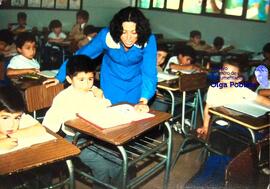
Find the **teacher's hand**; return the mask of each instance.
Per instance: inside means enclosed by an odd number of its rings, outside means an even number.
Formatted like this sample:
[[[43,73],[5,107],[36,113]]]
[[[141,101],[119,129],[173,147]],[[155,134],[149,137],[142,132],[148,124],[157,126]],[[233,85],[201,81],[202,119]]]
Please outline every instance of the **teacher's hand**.
[[[136,111],[146,113],[144,112],[149,112],[150,109],[149,108],[147,104],[143,104],[139,103],[140,104],[136,104],[134,108],[135,108]]]
[[[57,85],[58,83],[59,85],[59,80],[55,78],[52,78],[48,79],[42,83],[44,84],[46,88]]]

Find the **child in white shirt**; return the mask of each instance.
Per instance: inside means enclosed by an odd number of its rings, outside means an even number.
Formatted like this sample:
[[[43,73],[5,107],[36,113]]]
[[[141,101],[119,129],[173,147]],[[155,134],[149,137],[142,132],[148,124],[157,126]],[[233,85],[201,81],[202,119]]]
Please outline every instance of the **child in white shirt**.
[[[49,30],[50,28],[51,33],[49,33],[48,38],[48,43],[54,43],[52,42],[56,43],[63,42],[67,37],[67,35],[63,32],[62,31],[62,23],[58,20],[52,20],[49,25]]]

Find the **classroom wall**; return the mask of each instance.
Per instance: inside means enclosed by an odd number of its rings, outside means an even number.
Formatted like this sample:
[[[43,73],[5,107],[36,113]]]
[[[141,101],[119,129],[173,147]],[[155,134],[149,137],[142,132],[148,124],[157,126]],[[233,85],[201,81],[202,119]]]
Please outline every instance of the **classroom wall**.
[[[181,14],[172,12],[165,12],[149,10],[142,10],[150,20],[153,32],[156,33],[163,33],[166,38],[181,38],[188,39],[189,31],[196,29],[202,31],[203,39],[210,43],[211,43],[214,37],[218,35],[223,36],[226,42],[234,45],[238,48],[246,49],[247,50],[260,51],[262,46],[267,42],[270,42],[270,21],[264,23],[217,18],[185,14]],[[0,28],[6,28],[8,23],[16,21],[16,14],[20,11],[25,11],[28,15],[28,21],[29,25],[37,26],[38,28],[42,28],[43,26],[47,26],[52,19],[58,19],[62,21],[64,30],[66,31],[70,30],[75,21],[76,11],[33,10],[6,10],[0,9]],[[135,0],[83,0],[83,8],[90,12],[90,23],[99,26],[107,26],[113,15],[120,9],[125,6],[134,5]]]

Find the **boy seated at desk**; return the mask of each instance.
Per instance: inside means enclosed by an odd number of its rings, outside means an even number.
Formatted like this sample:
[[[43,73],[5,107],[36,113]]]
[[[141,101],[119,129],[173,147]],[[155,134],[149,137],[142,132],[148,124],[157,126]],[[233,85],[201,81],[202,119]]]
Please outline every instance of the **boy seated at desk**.
[[[190,32],[190,39],[187,43],[187,45],[191,46],[194,50],[199,51],[209,51],[211,47],[206,42],[201,40],[202,36],[200,31],[196,30],[194,30]]]
[[[93,60],[86,56],[82,55],[75,55],[68,60],[66,71],[67,73],[66,79],[70,86],[59,93],[54,99],[51,108],[47,111],[42,124],[51,130],[57,132],[61,129],[66,135],[66,140],[72,141],[74,135],[75,135],[74,131],[64,125],[65,121],[77,118],[76,113],[83,112],[99,111],[111,105],[110,101],[104,98],[102,91],[93,85],[94,81],[95,64]],[[91,169],[93,176],[103,182],[116,184],[119,179],[121,167],[121,163],[118,164],[114,161],[115,157],[106,152],[99,150],[96,146],[92,145],[81,150],[80,158],[83,163]],[[95,185],[94,188],[99,188],[99,185]]]
[[[19,55],[14,56],[10,61],[7,67],[7,76],[11,76],[27,74],[34,74],[38,73],[40,68],[40,64],[34,58],[36,54],[36,43],[35,36],[28,32],[24,32],[19,34],[16,40],[16,47],[19,54]]]
[[[97,30],[95,26],[91,25],[87,25],[84,29],[83,31],[84,35],[84,38],[79,41],[78,44],[78,49],[87,44],[97,35]]]
[[[12,87],[7,86],[3,87],[0,87],[0,150],[8,150],[13,148],[17,146],[20,141],[20,139],[35,136],[40,136],[46,132],[45,128],[40,125],[36,120],[29,115],[24,114],[24,102],[22,97],[19,91]]]
[[[165,73],[168,73],[169,70],[173,71],[171,72],[184,71],[188,71],[193,72],[191,71],[199,72],[203,70],[198,65],[192,64],[192,62],[195,57],[195,51],[192,47],[187,45],[177,47],[176,53],[178,55],[170,58],[165,68]]]
[[[242,100],[256,101],[258,103],[265,106],[270,107],[270,100],[262,96],[256,94],[256,93],[245,87],[236,87],[236,84],[242,81],[240,66],[239,62],[236,60],[231,59],[223,61],[223,67],[220,74],[220,82],[215,85],[209,87],[207,94],[206,103],[204,111],[203,127],[196,129],[199,137],[207,135],[209,126],[209,123],[211,116],[209,113],[209,108],[223,106],[229,104],[233,104],[241,101]],[[222,85],[224,87],[218,87]]]
[[[8,27],[8,29],[14,33],[16,35],[22,32],[31,31],[31,26],[30,28],[27,24],[27,14],[24,12],[19,12],[17,15],[17,23],[13,24],[9,24]]]
[[[167,45],[162,44],[158,44],[157,47],[157,71],[159,72],[163,72],[163,68],[162,67],[166,59],[168,54],[168,50],[166,46]]]
[[[48,38],[48,43],[58,43],[63,42],[67,37],[67,35],[63,32],[62,31],[62,23],[58,20],[52,20],[49,25],[49,28],[51,32],[49,33]],[[46,46],[50,46],[51,45],[47,44]]]

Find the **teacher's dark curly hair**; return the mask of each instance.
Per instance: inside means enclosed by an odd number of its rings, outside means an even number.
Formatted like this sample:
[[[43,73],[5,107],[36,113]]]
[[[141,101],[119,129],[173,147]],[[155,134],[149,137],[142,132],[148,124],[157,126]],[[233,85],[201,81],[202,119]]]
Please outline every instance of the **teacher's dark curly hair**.
[[[136,31],[138,35],[138,39],[136,43],[137,45],[144,46],[151,34],[151,30],[149,21],[138,8],[129,6],[123,9],[122,9],[116,14],[114,16],[110,23],[109,30],[110,28],[110,33],[113,39],[116,43],[120,42],[120,35],[121,37],[123,31],[122,24],[124,22],[132,22],[136,23]]]

